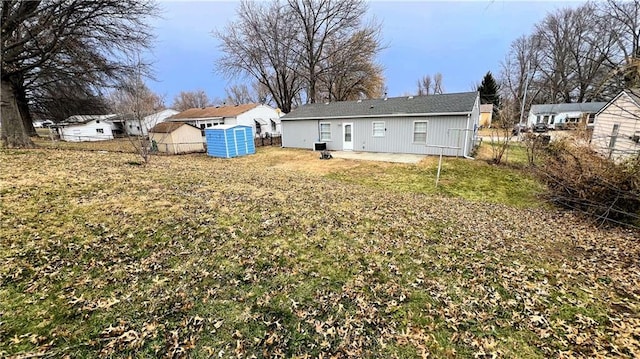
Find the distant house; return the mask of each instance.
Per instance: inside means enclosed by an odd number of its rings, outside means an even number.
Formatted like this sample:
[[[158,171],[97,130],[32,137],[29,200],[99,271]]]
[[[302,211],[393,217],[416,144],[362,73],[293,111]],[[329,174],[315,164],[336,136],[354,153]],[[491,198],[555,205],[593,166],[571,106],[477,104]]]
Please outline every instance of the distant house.
[[[530,127],[538,123],[545,123],[551,129],[562,129],[575,127],[582,123],[588,128],[592,128],[595,120],[595,114],[607,103],[603,102],[587,102],[585,103],[574,103],[546,104],[532,105],[529,113],[527,125]]]
[[[479,126],[486,128],[490,127],[492,123],[493,108],[493,104],[481,104],[480,107],[480,113]]]
[[[148,115],[142,118],[141,121],[136,120],[131,116],[127,117],[124,121],[123,127],[127,134],[135,136],[144,136],[148,135],[148,131],[156,125],[163,122],[168,118],[179,113],[180,112],[172,109],[166,109],[156,113]]]
[[[621,92],[609,102],[597,113],[591,140],[591,144],[594,149],[605,156],[615,158],[621,158],[640,154],[640,89],[628,89]]]
[[[72,142],[94,141],[109,140],[114,139],[114,124],[111,120],[117,117],[114,113],[107,115],[77,115],[71,116],[64,121],[55,125],[61,140]]]
[[[444,155],[453,156],[469,156],[474,146],[475,131],[479,124],[479,96],[476,92],[423,96],[414,96],[325,103],[317,103],[304,105],[282,117],[282,146],[284,147],[337,150],[374,152],[428,154],[437,155],[442,150]]]
[[[244,105],[226,106],[221,106],[189,109],[172,116],[166,120],[173,121],[185,122],[195,126],[201,129],[201,133],[204,139],[204,129],[219,125],[245,125],[251,127],[254,135],[258,137],[267,135],[279,135],[281,131],[280,126],[280,111],[269,106],[260,104],[242,104]]]
[[[152,148],[157,148],[158,152],[170,154],[177,154],[197,152],[203,152],[204,148],[199,129],[189,124],[182,122],[162,122],[157,124],[149,130],[149,139],[152,144]]]

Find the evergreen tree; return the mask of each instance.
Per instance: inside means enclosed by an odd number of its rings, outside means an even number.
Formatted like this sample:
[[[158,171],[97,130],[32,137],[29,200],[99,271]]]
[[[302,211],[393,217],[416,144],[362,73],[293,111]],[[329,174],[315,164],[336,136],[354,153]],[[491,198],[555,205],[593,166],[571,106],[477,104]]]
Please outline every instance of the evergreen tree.
[[[500,105],[499,86],[496,81],[491,72],[489,70],[483,78],[481,83],[477,90],[479,91],[481,104],[494,104],[494,116],[497,115],[497,111]]]

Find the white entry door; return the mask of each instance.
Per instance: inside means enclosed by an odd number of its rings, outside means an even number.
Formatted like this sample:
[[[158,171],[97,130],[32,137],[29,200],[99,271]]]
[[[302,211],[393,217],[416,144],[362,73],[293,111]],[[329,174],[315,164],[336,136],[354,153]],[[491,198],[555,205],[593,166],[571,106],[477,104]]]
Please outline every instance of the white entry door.
[[[353,123],[344,123],[343,126],[343,150],[353,150]]]

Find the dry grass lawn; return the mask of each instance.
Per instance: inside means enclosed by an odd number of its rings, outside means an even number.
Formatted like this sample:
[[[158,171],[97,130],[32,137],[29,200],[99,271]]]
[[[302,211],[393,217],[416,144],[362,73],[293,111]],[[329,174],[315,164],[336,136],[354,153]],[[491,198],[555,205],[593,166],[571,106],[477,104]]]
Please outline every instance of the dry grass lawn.
[[[154,157],[148,166],[132,165],[138,160],[133,154],[49,149],[0,151],[0,357],[324,357],[350,358],[471,357],[638,357],[640,353],[640,233],[618,228],[599,228],[576,214],[548,208],[535,198],[542,186],[518,171],[488,165],[481,161],[445,160],[442,186],[434,190],[435,165],[431,159],[415,166],[342,160],[321,161],[310,151],[261,148],[257,155],[229,160],[198,155]]]

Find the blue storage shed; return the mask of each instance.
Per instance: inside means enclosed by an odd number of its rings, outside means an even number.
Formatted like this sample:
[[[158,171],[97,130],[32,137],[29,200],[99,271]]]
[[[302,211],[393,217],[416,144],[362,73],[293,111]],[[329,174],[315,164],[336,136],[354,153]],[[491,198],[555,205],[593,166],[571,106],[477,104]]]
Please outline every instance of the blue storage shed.
[[[229,158],[243,156],[251,154],[255,154],[255,147],[252,127],[244,125],[219,125],[205,129],[205,138],[207,146],[207,154],[214,157]]]

